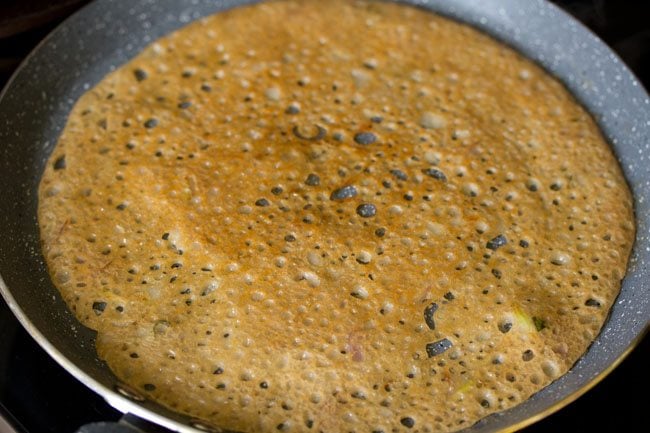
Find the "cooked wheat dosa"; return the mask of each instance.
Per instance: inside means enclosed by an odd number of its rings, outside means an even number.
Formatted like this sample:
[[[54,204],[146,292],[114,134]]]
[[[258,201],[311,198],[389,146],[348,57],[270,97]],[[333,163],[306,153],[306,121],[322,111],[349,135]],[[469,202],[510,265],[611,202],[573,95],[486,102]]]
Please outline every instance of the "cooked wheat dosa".
[[[153,43],[129,63],[111,73],[78,100],[42,177],[39,194],[39,216],[44,254],[54,283],[81,323],[97,331],[97,351],[119,379],[153,400],[212,425],[243,432],[448,432],[467,427],[488,414],[517,405],[567,371],[597,335],[620,288],[635,233],[631,197],[616,160],[591,117],[555,79],[517,53],[473,29],[415,8],[390,3],[294,0],[250,6],[204,18]]]

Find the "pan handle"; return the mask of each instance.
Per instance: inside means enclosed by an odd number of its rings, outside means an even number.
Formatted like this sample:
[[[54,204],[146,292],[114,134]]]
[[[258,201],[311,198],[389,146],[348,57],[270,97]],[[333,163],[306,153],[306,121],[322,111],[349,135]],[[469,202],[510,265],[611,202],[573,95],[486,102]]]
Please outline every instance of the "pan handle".
[[[80,427],[75,433],[172,433],[171,431],[162,427],[140,418],[130,413],[127,413],[122,416],[118,422],[99,422],[87,424]]]

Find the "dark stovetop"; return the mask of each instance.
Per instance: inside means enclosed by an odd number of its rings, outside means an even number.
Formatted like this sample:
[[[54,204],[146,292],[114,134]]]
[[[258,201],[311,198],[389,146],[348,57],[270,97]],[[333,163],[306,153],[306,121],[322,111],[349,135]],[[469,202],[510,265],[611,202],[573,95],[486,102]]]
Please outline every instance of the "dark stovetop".
[[[0,433],[6,433],[4,418],[20,433],[63,433],[72,432],[85,423],[120,419],[120,414],[62,369],[33,341],[17,322],[4,302],[0,299]],[[648,370],[650,363],[650,338],[645,338],[629,357],[603,381],[582,397],[567,407],[522,431],[526,433],[558,432],[569,431],[576,433],[638,430],[637,425],[644,421],[647,400],[644,396],[650,384]],[[609,0],[555,0],[554,2],[575,15],[615,49],[641,80],[646,88],[650,88],[650,20],[650,2]],[[1,0],[0,5],[0,87],[2,87],[18,63],[55,25],[88,0],[61,0],[57,1],[35,0]]]

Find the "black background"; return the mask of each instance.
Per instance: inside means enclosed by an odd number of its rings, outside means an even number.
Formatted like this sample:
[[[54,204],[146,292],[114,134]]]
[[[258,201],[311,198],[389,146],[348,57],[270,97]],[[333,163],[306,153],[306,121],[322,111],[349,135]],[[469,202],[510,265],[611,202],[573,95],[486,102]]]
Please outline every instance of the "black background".
[[[0,300],[0,413],[10,420],[19,432],[58,433],[72,432],[84,423],[105,420],[117,420],[121,415],[111,408],[99,397],[79,383],[47,356],[18,324],[2,300]],[[650,366],[650,339],[645,338],[629,357],[603,381],[576,401],[560,411],[525,429],[522,433],[644,431],[648,429],[645,417],[648,406],[647,390],[650,384],[648,370]],[[556,4],[575,16],[597,34],[620,55],[640,79],[646,88],[650,88],[650,1],[592,0],[554,0]],[[85,4],[87,0],[44,1],[40,0],[0,0],[0,87],[2,87],[20,61],[44,36],[73,11]]]

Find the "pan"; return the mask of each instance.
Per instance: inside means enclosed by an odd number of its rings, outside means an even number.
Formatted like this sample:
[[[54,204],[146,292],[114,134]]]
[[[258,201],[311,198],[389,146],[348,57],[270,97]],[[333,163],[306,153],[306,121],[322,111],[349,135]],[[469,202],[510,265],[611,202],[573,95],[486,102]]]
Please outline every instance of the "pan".
[[[94,332],[80,325],[68,309],[50,280],[40,249],[36,212],[38,183],[46,161],[55,144],[75,101],[106,74],[128,61],[150,42],[200,17],[252,2],[248,0],[96,0],[71,17],[47,37],[24,62],[0,95],[0,179],[3,201],[0,217],[0,291],[15,315],[35,340],[63,367],[117,409],[176,431],[186,432],[218,430],[149,401],[119,382],[95,352]],[[568,373],[521,404],[507,411],[489,416],[463,431],[467,433],[516,431],[559,409],[579,397],[618,365],[642,338],[650,323],[650,167],[650,101],[643,87],[617,56],[582,25],[545,0],[401,0],[475,26],[511,46],[559,78],[594,117],[613,148],[633,193],[637,226],[637,237],[622,289],[601,332],[585,354]]]

